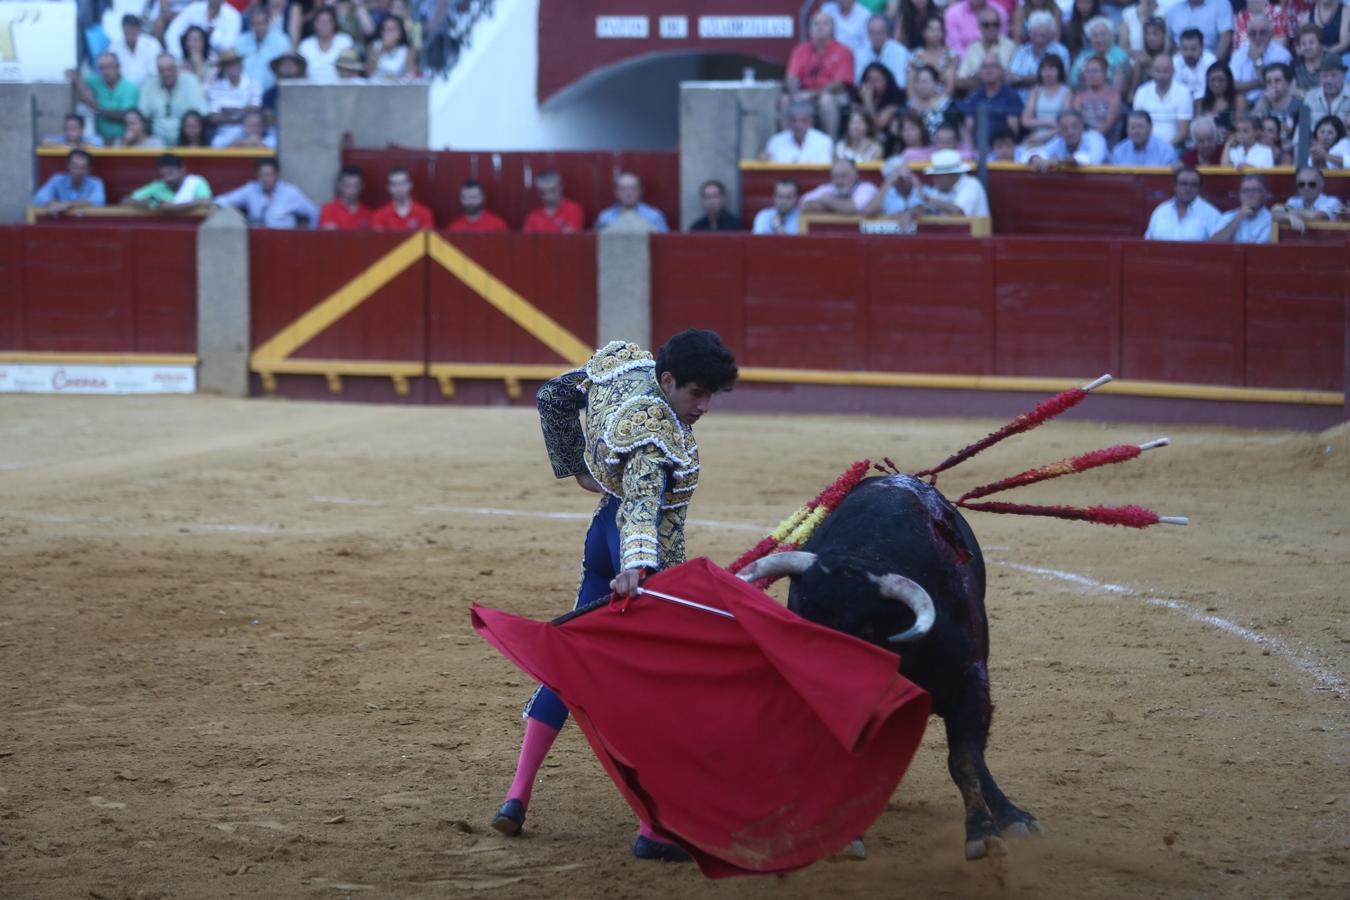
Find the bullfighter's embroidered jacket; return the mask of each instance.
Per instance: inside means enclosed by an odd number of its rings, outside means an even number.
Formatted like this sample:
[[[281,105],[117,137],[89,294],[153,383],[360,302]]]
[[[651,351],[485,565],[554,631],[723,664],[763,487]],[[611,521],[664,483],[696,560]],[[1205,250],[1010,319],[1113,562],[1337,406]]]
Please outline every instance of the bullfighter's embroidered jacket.
[[[607,493],[621,501],[616,517],[620,535],[621,568],[666,568],[686,561],[684,527],[688,503],[697,485],[699,468],[698,449],[691,429],[681,423],[660,389],[653,355],[634,344],[615,341],[600,349],[585,366],[553,378],[540,389],[537,400],[546,445],[555,476],[563,478],[589,472]]]

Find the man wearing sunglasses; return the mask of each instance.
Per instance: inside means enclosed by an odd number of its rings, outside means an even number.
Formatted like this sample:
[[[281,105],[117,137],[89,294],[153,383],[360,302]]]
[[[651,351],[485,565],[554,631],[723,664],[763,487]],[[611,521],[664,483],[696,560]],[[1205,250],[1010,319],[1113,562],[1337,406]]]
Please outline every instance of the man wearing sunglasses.
[[[1324,193],[1324,179],[1320,171],[1311,167],[1297,169],[1295,178],[1296,194],[1283,204],[1277,204],[1271,211],[1276,221],[1286,225],[1301,233],[1307,231],[1307,223],[1333,221],[1342,212],[1342,204],[1339,199]]]

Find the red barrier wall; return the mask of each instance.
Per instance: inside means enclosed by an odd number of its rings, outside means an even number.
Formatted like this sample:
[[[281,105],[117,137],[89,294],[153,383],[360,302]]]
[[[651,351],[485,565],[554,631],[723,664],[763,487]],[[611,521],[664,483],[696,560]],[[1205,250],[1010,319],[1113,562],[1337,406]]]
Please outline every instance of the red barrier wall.
[[[239,186],[254,178],[257,162],[260,157],[274,155],[269,151],[265,153],[234,151],[205,151],[198,148],[167,148],[152,151],[93,148],[89,151],[93,157],[92,173],[103,180],[108,204],[117,204],[138,188],[158,178],[156,161],[161,152],[173,152],[183,156],[189,172],[205,177],[215,194],[223,193]],[[53,175],[66,170],[67,161],[65,149],[40,148],[37,156],[38,182],[39,186]]]
[[[72,243],[69,229],[39,225],[0,228],[0,349],[55,352],[196,353],[196,232],[178,228],[139,228],[131,230],[90,225],[80,231],[78,243]]]
[[[1350,255],[1316,246],[1225,246],[1121,240],[1002,238],[988,240],[933,237],[770,237],[671,235],[653,237],[653,329],[656,340],[695,324],[723,332],[744,365],[809,369],[1081,377],[1109,370],[1121,378],[1239,386],[1342,390],[1344,366],[1343,310],[1350,299]]]
[[[364,202],[373,208],[387,202],[385,183],[387,171],[397,165],[408,169],[414,181],[414,197],[431,208],[441,228],[460,215],[459,190],[464,181],[473,177],[485,186],[488,207],[506,220],[511,230],[519,231],[528,212],[539,205],[533,184],[534,175],[551,169],[562,175],[566,195],[583,206],[589,228],[600,211],[614,204],[613,180],[618,173],[631,170],[644,181],[644,201],[662,211],[671,227],[679,229],[679,189],[678,156],[675,152],[450,152],[390,148],[386,149],[344,149],[343,164],[359,166],[365,179]]]

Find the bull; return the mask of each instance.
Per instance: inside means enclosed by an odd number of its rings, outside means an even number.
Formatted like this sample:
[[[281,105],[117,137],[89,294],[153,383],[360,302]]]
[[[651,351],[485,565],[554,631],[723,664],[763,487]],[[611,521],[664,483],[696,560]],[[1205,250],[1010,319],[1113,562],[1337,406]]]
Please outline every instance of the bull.
[[[934,487],[912,476],[898,474],[862,480],[842,501],[799,550],[765,556],[738,574],[750,582],[769,577],[791,576],[788,607],[803,618],[888,649],[902,650],[899,673],[931,694],[933,713],[943,719],[948,745],[948,768],[965,806],[965,857],[970,860],[1004,852],[1003,835],[1041,833],[1037,818],[1013,804],[997,785],[984,760],[993,709],[988,674],[988,628],[984,600],[986,585],[984,563],[978,541],[957,508]]]

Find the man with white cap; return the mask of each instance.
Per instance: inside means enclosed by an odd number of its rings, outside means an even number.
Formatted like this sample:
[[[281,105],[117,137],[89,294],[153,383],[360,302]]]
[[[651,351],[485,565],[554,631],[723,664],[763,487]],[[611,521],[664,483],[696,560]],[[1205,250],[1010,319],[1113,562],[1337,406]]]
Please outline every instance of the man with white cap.
[[[972,166],[963,160],[958,150],[946,149],[934,151],[926,172],[933,185],[920,187],[924,202],[924,212],[931,215],[952,215],[970,217],[986,217],[990,215],[986,192],[979,180],[967,174],[972,170]]]

